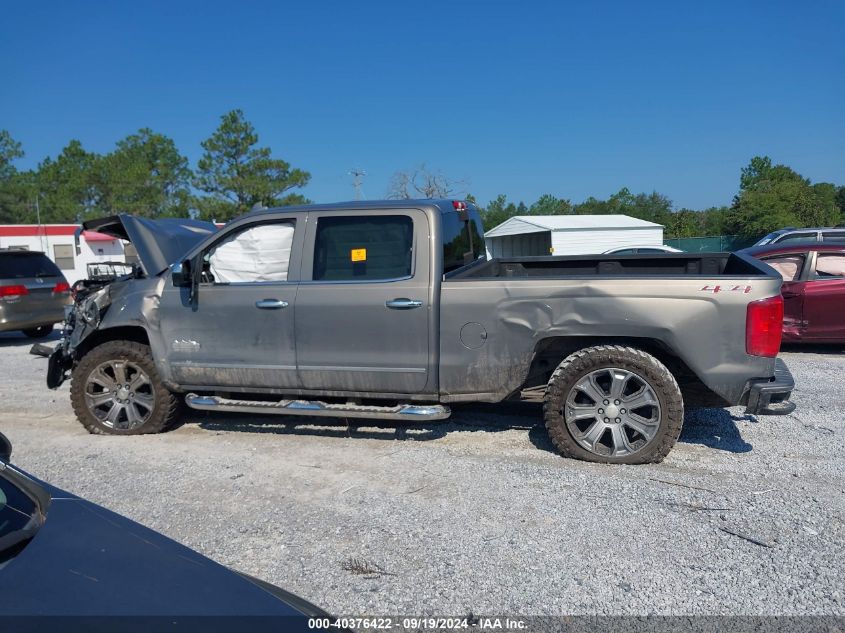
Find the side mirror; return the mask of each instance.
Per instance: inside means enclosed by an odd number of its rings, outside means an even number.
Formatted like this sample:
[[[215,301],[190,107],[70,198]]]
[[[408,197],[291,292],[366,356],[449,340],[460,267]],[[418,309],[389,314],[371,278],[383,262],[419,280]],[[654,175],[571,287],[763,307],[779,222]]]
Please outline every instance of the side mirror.
[[[173,285],[177,287],[186,287],[192,285],[193,278],[191,272],[191,260],[186,259],[179,263],[173,264],[171,267],[171,276]]]
[[[7,463],[9,463],[11,459],[12,449],[11,443],[6,436],[0,433],[0,461]]]

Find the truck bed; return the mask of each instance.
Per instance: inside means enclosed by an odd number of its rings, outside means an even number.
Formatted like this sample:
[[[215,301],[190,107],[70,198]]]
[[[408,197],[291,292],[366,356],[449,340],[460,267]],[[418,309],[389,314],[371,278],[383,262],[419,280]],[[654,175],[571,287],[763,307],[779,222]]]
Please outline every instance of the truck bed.
[[[748,277],[771,276],[775,273],[765,264],[748,256],[731,253],[667,253],[651,255],[598,255],[495,258],[464,269],[448,276],[448,280],[511,278],[565,278],[591,276],[612,277],[699,276],[711,278],[716,277]]]

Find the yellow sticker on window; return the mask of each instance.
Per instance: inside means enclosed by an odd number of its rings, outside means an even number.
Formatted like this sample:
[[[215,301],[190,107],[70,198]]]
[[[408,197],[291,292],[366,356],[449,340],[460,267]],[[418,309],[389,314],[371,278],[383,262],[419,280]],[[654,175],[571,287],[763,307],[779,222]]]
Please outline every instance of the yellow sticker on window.
[[[352,262],[362,262],[366,261],[367,257],[367,252],[365,248],[361,248],[359,249],[351,249],[350,254]]]

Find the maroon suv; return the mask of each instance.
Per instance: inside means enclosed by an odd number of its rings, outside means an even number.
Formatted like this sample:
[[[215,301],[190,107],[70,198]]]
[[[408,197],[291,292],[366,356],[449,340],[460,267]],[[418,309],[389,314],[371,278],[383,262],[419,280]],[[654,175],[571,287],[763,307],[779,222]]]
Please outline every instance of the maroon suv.
[[[763,261],[779,272],[783,278],[782,294],[784,301],[783,342],[845,343],[845,244],[810,242],[789,242],[769,246],[751,247],[743,252]]]

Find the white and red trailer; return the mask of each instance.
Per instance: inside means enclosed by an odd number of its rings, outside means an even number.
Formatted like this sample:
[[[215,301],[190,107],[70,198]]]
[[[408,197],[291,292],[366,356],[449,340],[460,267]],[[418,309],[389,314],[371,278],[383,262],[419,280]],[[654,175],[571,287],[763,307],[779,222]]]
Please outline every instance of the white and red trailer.
[[[0,226],[0,248],[16,248],[44,252],[62,270],[70,285],[78,280],[87,278],[87,266],[92,263],[112,261],[126,262],[125,242],[107,235],[93,231],[84,231],[79,224],[6,224]]]

